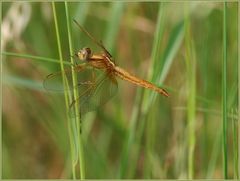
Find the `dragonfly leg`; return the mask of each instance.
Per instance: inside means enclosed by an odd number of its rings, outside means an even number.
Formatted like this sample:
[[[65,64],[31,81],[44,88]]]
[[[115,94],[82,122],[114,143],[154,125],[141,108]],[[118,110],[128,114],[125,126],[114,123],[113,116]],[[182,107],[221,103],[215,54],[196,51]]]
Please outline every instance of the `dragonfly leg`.
[[[78,98],[72,101],[70,105],[69,106],[70,110],[76,102],[79,101],[81,96],[85,94],[89,91],[95,87],[93,86],[95,86],[93,82],[89,81],[87,81],[85,82],[80,83],[77,85],[89,85],[83,93],[82,91],[82,95],[81,93]]]

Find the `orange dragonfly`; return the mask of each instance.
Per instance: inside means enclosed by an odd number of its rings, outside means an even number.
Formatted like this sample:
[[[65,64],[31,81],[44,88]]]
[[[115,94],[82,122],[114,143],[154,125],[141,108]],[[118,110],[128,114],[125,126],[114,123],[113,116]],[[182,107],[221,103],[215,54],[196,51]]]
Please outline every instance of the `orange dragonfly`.
[[[84,48],[75,54],[76,57],[84,63],[82,64],[74,65],[74,72],[77,73],[78,87],[79,97],[73,101],[70,107],[79,100],[80,102],[80,109],[81,114],[95,110],[98,106],[104,104],[116,94],[118,85],[117,78],[124,80],[141,87],[145,88],[150,89],[164,96],[169,97],[169,95],[167,91],[145,80],[139,78],[121,68],[115,64],[111,55],[103,45],[103,44],[100,40],[99,42],[88,32],[75,20],[74,21],[81,30],[83,32],[104,51],[98,54],[94,54],[90,48]],[[46,89],[52,91],[60,91],[64,90],[62,80],[62,72],[56,72],[58,73],[53,73],[47,76],[43,84]],[[65,69],[64,71],[68,81],[72,81],[72,69]],[[72,90],[72,88],[69,89]]]

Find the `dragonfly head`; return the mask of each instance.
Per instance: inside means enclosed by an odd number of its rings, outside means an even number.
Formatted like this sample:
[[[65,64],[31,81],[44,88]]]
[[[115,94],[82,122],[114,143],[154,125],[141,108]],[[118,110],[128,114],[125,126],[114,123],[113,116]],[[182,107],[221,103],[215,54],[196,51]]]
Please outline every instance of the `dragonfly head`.
[[[88,61],[88,60],[92,55],[91,49],[89,48],[85,48],[81,49],[77,54],[76,52],[76,56],[81,60],[84,61]]]

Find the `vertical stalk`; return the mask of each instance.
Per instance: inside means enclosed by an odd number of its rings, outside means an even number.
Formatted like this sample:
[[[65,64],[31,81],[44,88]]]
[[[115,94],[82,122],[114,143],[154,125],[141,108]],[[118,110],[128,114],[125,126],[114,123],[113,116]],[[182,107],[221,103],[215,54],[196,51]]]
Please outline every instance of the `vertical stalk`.
[[[64,88],[66,90],[67,90],[68,84],[65,78],[66,78],[64,72],[63,58],[61,48],[61,44],[59,32],[56,11],[55,3],[53,2],[52,1],[52,5],[54,20],[56,33],[58,49],[60,65],[62,73]],[[70,143],[72,163],[72,174],[74,179],[76,179],[75,167],[74,154],[74,145],[72,135],[73,135],[70,122],[69,116],[67,114],[68,130],[68,131]],[[65,91],[64,90],[65,104],[67,112],[69,112],[69,102],[71,102],[71,96]]]
[[[222,108],[223,116],[222,120],[223,128],[223,158],[224,174],[224,178],[227,179],[228,177],[227,170],[228,172],[228,166],[227,159],[228,161],[227,150],[227,84],[226,80],[227,72],[227,47],[226,43],[227,37],[227,4],[228,3],[224,2],[223,15],[223,53],[222,72],[223,72],[222,79]]]
[[[238,117],[237,121],[238,127],[238,166],[237,175],[238,175],[237,179],[239,179],[240,177],[240,142],[239,144],[240,140],[240,59],[239,52],[240,51],[238,51]],[[238,50],[240,49],[240,34],[239,36],[240,28],[240,4],[238,1]]]
[[[188,163],[188,179],[193,179],[194,177],[194,160],[195,140],[195,128],[196,120],[195,116],[196,108],[196,60],[194,48],[194,44],[192,38],[190,28],[190,22],[189,17],[188,4],[186,4],[185,21],[185,35],[186,55],[187,76],[187,84],[189,92],[188,94],[187,107],[187,120],[188,126],[187,124],[188,136],[188,159],[187,157]]]
[[[78,153],[80,169],[80,179],[85,179],[85,168],[84,157],[82,140],[81,131],[81,122],[80,108],[78,101],[74,104],[76,116],[75,119],[77,127],[78,133],[77,131],[78,147]],[[66,1],[65,2],[66,19],[67,25],[68,36],[70,53],[71,56],[74,52],[73,51],[72,42],[72,38],[70,26],[69,19],[69,14],[68,5]],[[73,90],[73,95],[75,101],[78,97],[77,80],[77,78],[74,72],[74,68],[72,65],[72,73],[73,85],[74,89]],[[72,57],[70,58],[73,65],[74,63],[74,61]],[[80,116],[78,116],[79,114]]]
[[[143,101],[144,110],[145,109],[142,116],[146,117],[145,118],[143,122],[144,123],[146,124],[146,145],[145,150],[146,156],[144,174],[144,178],[152,178],[152,155],[154,152],[154,146],[156,139],[155,140],[156,134],[156,128],[157,126],[155,121],[149,117],[151,116],[146,114],[146,103],[145,105]],[[158,17],[157,21],[155,34],[154,36],[153,49],[151,53],[152,66],[154,67],[154,65],[159,67],[159,68],[163,69],[163,68],[159,66],[159,63],[160,52],[159,49],[161,44],[163,32],[164,14],[164,3],[159,3]],[[160,72],[156,71],[155,72],[156,68],[150,68],[149,75],[147,75],[151,78],[148,78],[153,80],[153,76],[158,76],[155,74]],[[145,94],[145,99],[150,97],[149,94],[146,97],[146,92]],[[153,96],[157,97],[155,92]],[[163,66],[163,65],[164,64],[160,65]],[[153,81],[156,82],[156,80]]]

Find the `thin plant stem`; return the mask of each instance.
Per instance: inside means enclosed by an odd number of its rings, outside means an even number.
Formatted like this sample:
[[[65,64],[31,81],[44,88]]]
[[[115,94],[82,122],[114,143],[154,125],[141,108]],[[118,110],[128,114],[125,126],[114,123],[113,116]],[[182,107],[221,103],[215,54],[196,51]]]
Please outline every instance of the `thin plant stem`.
[[[145,173],[144,172],[145,178],[152,178],[152,173],[151,156],[154,151],[154,147],[156,132],[156,128],[157,126],[153,119],[148,119],[148,121],[144,120],[143,122],[146,122],[146,126],[147,130],[145,131],[149,134],[146,134],[146,156]],[[153,50],[151,54],[152,65],[153,67],[149,73],[149,78],[153,80],[153,77],[156,72],[154,66],[158,60],[160,55],[159,49],[163,35],[163,31],[164,15],[165,11],[164,10],[164,5],[163,3],[159,3],[159,5],[157,27],[155,34],[155,40],[153,44]],[[145,118],[147,119],[146,109],[145,112]],[[156,94],[154,93],[155,94],[155,98],[156,98]],[[157,67],[161,68],[158,66],[157,66]],[[155,79],[154,82],[156,81]],[[145,95],[146,97],[146,92]],[[147,104],[142,104],[145,105]]]
[[[237,128],[238,132],[238,164],[237,175],[238,175],[237,179],[240,179],[240,142],[239,144],[240,140],[240,56],[238,51],[238,117],[237,121],[238,129]],[[238,18],[238,50],[240,50],[240,32],[239,34],[240,30],[240,18]],[[240,3],[238,3],[238,17],[240,17]]]
[[[222,75],[222,109],[223,115],[222,119],[223,129],[223,165],[224,171],[223,169],[224,178],[227,179],[228,177],[228,162],[227,164],[228,159],[227,150],[228,152],[227,145],[227,81],[226,77],[227,75],[227,41],[227,4],[228,3],[224,2],[223,11],[223,48]]]
[[[77,131],[78,139],[78,152],[80,168],[80,179],[85,179],[85,168],[84,157],[82,140],[81,133],[81,125],[80,108],[79,108],[80,106],[78,102],[75,105],[74,103],[75,108],[75,112],[77,116],[74,118],[76,118],[76,122],[78,133]],[[70,27],[69,16],[68,4],[65,0],[65,4],[66,18],[67,26],[69,45],[70,52],[71,56],[73,54],[72,39],[71,31]],[[78,91],[76,84],[77,86],[77,78],[74,72],[73,66],[72,68],[72,73],[73,83],[73,87],[76,87],[76,88],[73,89],[73,92],[74,100],[76,100],[78,96]],[[71,62],[73,65],[74,61],[73,58],[71,57]],[[78,116],[79,114],[80,116]]]
[[[57,17],[55,4],[56,3],[52,2],[52,6],[54,19],[55,27],[56,31],[57,41],[59,57],[60,65],[62,72],[63,81],[64,87],[67,87],[68,85],[65,78],[63,62],[63,58],[61,48],[61,44],[59,32]],[[72,166],[72,170],[73,178],[75,179],[76,177],[75,168],[74,154],[74,146],[72,136],[73,134],[71,133],[70,122],[69,116],[67,114],[68,130],[69,128],[68,134],[69,132],[70,146],[71,150]],[[65,103],[66,109],[68,113],[69,111],[69,102],[71,102],[71,96],[66,93],[68,92],[64,91]]]
[[[185,21],[185,35],[186,55],[186,61],[187,75],[186,73],[187,79],[187,84],[189,92],[188,94],[189,94],[187,102],[187,119],[188,123],[187,127],[188,133],[188,158],[187,156],[188,164],[188,179],[193,179],[194,177],[194,160],[195,140],[196,140],[195,135],[195,124],[196,120],[195,116],[196,108],[196,62],[195,57],[193,40],[191,39],[190,22],[189,15],[188,4],[186,4]]]
[[[26,54],[22,54],[11,52],[2,52],[2,55],[10,56],[21,57],[19,58],[24,58],[24,60],[27,59],[41,61],[43,61],[55,63],[59,63],[59,60],[45,57],[35,56]],[[63,64],[67,65],[71,65],[71,63],[65,61],[61,61],[63,62]]]

